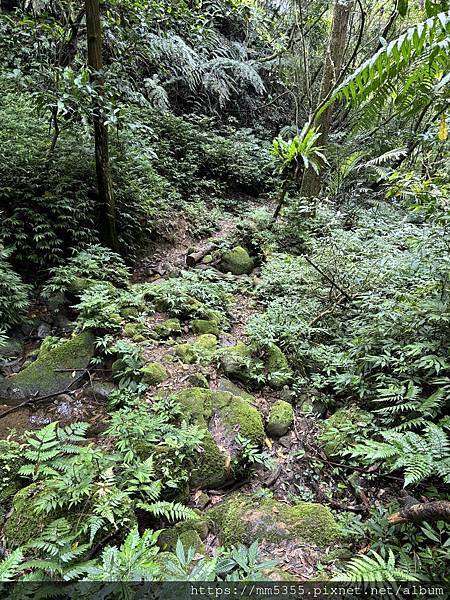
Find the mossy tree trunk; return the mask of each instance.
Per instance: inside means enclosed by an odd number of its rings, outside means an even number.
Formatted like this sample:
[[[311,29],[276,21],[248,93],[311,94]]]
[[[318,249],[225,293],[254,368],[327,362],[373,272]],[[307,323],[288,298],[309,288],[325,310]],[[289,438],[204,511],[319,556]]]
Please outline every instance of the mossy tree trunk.
[[[353,4],[353,0],[335,0],[334,5],[331,31],[328,44],[318,103],[319,106],[328,96],[338,80],[342,70],[343,62],[348,39],[349,25],[349,21]],[[301,189],[301,195],[305,197],[315,197],[320,193],[321,185],[321,177],[312,168],[308,168],[304,173]],[[332,104],[327,109],[323,111],[314,124],[318,128],[321,135],[318,141],[319,146],[325,146],[328,140],[328,136],[330,131],[333,112]]]
[[[101,101],[104,91],[104,86],[102,48],[102,35],[99,0],[85,0],[88,47],[88,62],[91,72],[91,79],[95,86],[99,100],[94,104],[93,114],[97,183],[99,196],[102,208],[103,226],[103,235],[105,243],[114,250],[118,250],[118,243],[116,223],[116,210],[112,184],[109,153],[108,128],[104,121],[101,105]]]

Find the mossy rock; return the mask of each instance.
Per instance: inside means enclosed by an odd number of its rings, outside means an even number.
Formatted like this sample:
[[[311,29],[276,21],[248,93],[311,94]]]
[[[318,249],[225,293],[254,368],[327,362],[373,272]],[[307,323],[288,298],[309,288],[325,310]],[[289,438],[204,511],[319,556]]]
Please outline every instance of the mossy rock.
[[[155,333],[162,339],[166,339],[180,335],[182,331],[181,327],[181,323],[179,319],[175,318],[171,318],[164,321],[164,322],[157,324],[154,328]]]
[[[175,348],[175,354],[179,357],[181,361],[187,364],[193,364],[197,362],[206,363],[211,361],[217,348],[217,336],[210,334],[202,334],[192,343],[178,344]]]
[[[267,351],[267,357],[265,363],[268,375],[268,380],[270,385],[275,388],[279,388],[290,383],[292,377],[292,373],[289,367],[289,364],[285,355],[281,349],[275,344],[271,344]]]
[[[267,431],[270,436],[275,437],[281,437],[287,433],[292,426],[294,421],[294,413],[292,405],[282,399],[274,403],[271,407],[267,427]]]
[[[17,357],[21,355],[23,351],[23,342],[15,338],[10,337],[5,339],[0,346],[0,358],[6,358]]]
[[[248,439],[257,446],[262,446],[265,436],[263,423],[261,415],[258,410],[245,399],[234,395],[228,392],[214,392],[212,400],[213,410],[217,411],[222,422],[230,428],[231,432],[238,431],[240,435]]]
[[[159,363],[154,362],[146,365],[140,370],[142,374],[142,382],[148,385],[153,386],[158,385],[167,379],[167,372],[165,368]]]
[[[74,277],[69,284],[66,291],[70,294],[79,296],[92,287],[97,285],[101,285],[108,288],[113,294],[116,290],[115,286],[110,282],[88,278],[78,277]]]
[[[12,512],[4,527],[4,531],[7,542],[7,547],[12,550],[27,543],[30,540],[40,535],[43,531],[52,521],[65,515],[58,514],[54,512],[46,513],[35,513],[30,506],[32,502],[42,490],[41,484],[37,483],[33,483],[19,490],[14,497],[12,503]]]
[[[220,332],[218,326],[217,322],[213,320],[195,319],[190,322],[190,325],[193,331],[198,334],[212,334],[218,336]]]
[[[140,312],[138,308],[133,306],[134,307],[129,307],[121,308],[120,313],[120,315],[124,318],[135,318],[139,316]],[[143,308],[142,311],[144,310]]]
[[[356,434],[361,434],[364,428],[368,428],[373,420],[373,415],[354,406],[339,409],[327,419],[322,422],[318,439],[322,449],[328,457],[337,456],[342,449],[348,447],[354,440]]]
[[[251,350],[247,345],[242,342],[239,342],[233,346],[229,346],[221,349],[221,355],[220,359],[221,367],[225,375],[231,379],[250,386],[254,386],[254,381],[249,371],[249,362],[251,359]]]
[[[176,393],[176,398],[183,408],[183,413],[189,422],[205,428],[205,433],[202,445],[202,449],[192,473],[191,484],[198,489],[220,487],[227,482],[234,479],[240,468],[239,448],[235,441],[238,432],[257,446],[261,446],[264,440],[264,430],[262,418],[258,410],[243,398],[235,396],[228,392],[213,392],[209,389],[199,388],[190,388]]]
[[[254,269],[255,263],[254,259],[249,254],[247,250],[241,246],[237,246],[223,254],[220,265],[221,269],[225,272],[230,272],[235,275],[249,274]]]
[[[186,551],[193,547],[196,553],[204,553],[205,547],[199,535],[196,531],[191,529],[189,530],[181,531],[176,528],[162,530],[158,538],[158,546],[165,552],[175,552],[178,540],[180,540],[185,550]]]
[[[19,474],[19,469],[25,464],[25,458],[23,454],[22,446],[17,442],[10,440],[0,440],[0,506],[4,507],[10,498],[21,488],[22,484]]]
[[[111,371],[114,379],[121,378],[121,374],[127,367],[125,360],[119,358],[114,361],[111,365]]]
[[[217,383],[217,387],[218,391],[222,391],[231,393],[235,396],[241,397],[247,400],[248,402],[253,403],[255,402],[255,397],[228,379],[221,376]]]
[[[12,404],[16,404],[32,395],[43,396],[60,393],[66,390],[73,381],[72,374],[74,370],[87,368],[94,354],[94,336],[91,332],[86,331],[71,338],[54,348],[40,352],[36,360],[21,371],[15,376],[8,378],[0,384],[0,400]]]
[[[123,330],[125,335],[133,339],[142,335],[145,330],[145,328],[143,324],[139,323],[135,322],[137,323],[126,323]]]
[[[39,536],[52,521],[64,517],[69,523],[78,526],[80,521],[91,508],[84,503],[80,508],[60,509],[49,512],[36,512],[32,507],[43,490],[43,484],[38,482],[31,484],[17,492],[12,501],[12,512],[5,524],[4,529],[8,548],[12,550]],[[120,514],[116,514],[118,522],[126,531],[136,525],[136,521],[131,500],[122,503],[120,507]],[[110,532],[117,531],[117,526],[110,525]]]
[[[212,401],[213,395],[211,390],[198,387],[192,387],[181,391],[175,394],[176,400],[180,403],[183,408],[183,413],[189,421],[189,422],[197,425],[206,427],[207,426],[212,415]]]
[[[222,545],[229,546],[239,543],[249,545],[256,540],[264,540],[274,543],[278,543],[287,540],[310,544],[320,547],[324,547],[336,542],[339,536],[339,532],[335,519],[328,508],[320,504],[301,502],[290,506],[273,499],[262,499],[250,494],[235,494],[222,503],[209,510],[206,515],[211,519]]]
[[[193,374],[189,376],[189,383],[194,387],[209,389],[209,383],[207,377],[203,374],[199,372]]]

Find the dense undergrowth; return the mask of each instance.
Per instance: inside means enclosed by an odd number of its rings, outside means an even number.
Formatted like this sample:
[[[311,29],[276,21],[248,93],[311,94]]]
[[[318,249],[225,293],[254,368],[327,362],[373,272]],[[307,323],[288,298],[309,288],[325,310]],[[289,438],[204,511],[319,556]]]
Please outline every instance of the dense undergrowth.
[[[102,94],[92,82],[84,62],[83,18],[49,4],[33,15],[19,3],[1,13],[0,148],[0,421],[5,422],[0,443],[1,581],[51,582],[257,580],[443,581],[448,578],[450,453],[449,420],[450,363],[448,131],[444,90],[449,17],[431,2],[421,9],[397,2],[386,35],[391,41],[409,23],[411,32],[388,45],[375,18],[363,27],[374,9],[367,2],[358,7],[361,31],[349,31],[346,47],[355,47],[343,81],[325,99],[336,102],[332,128],[321,138],[319,81],[331,17],[315,2],[289,8],[243,0],[180,2],[112,3],[102,11],[106,86]],[[109,148],[119,245],[115,250],[105,246],[105,207],[98,188],[92,127],[99,101],[110,132]],[[309,196],[305,181],[320,172],[320,190]],[[66,44],[69,30],[81,39],[73,46]],[[188,269],[185,255],[196,256]]]

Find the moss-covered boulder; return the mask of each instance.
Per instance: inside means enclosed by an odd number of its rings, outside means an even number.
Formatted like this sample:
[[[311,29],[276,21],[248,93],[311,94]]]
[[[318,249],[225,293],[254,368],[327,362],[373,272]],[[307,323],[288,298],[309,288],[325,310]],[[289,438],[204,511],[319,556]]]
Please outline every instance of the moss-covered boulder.
[[[207,377],[202,373],[198,372],[191,375],[190,375],[188,380],[191,386],[196,387],[202,388],[209,389],[209,383]]]
[[[241,397],[245,399],[251,403],[255,403],[255,397],[228,379],[223,377],[220,377],[217,383],[217,390],[231,393],[235,396]]]
[[[15,357],[17,357],[21,355],[23,351],[23,342],[16,338],[11,337],[4,339],[0,345],[0,365],[1,363],[1,359],[5,359]]]
[[[228,392],[213,392],[209,389],[199,388],[189,388],[176,394],[177,399],[183,407],[183,413],[187,420],[204,428],[204,435],[201,452],[192,473],[191,483],[195,487],[199,488],[220,487],[234,478],[241,468],[240,449],[236,441],[236,433],[248,439],[257,446],[261,446],[264,440],[264,430],[262,418],[258,410],[242,397],[238,397]]]
[[[13,405],[22,401],[31,395],[42,396],[60,393],[66,390],[73,381],[73,370],[82,369],[87,367],[94,354],[94,336],[91,332],[87,331],[74,336],[58,346],[39,352],[37,359],[17,374],[6,379],[0,384],[0,400]]]
[[[67,293],[78,296],[82,294],[89,289],[97,285],[101,285],[106,288],[113,294],[116,290],[115,286],[110,282],[90,278],[78,277],[73,277],[66,289]]]
[[[78,528],[81,521],[92,508],[84,502],[77,507],[73,507],[69,510],[65,509],[59,509],[48,512],[37,512],[35,508],[39,495],[43,493],[43,484],[38,482],[31,484],[17,492],[12,501],[12,511],[3,528],[7,543],[7,547],[12,550],[39,536],[51,522],[62,517],[66,518],[68,522]],[[126,531],[136,525],[136,521],[131,500],[124,499],[120,506],[120,510],[116,507],[115,514],[118,524]],[[117,532],[117,525],[108,525],[110,532]]]
[[[275,344],[271,344],[267,351],[267,356],[265,364],[267,372],[268,383],[275,388],[279,388],[290,383],[292,378],[292,374],[286,357],[282,350]]]
[[[251,386],[254,385],[254,379],[250,371],[251,357],[251,351],[249,347],[242,342],[238,342],[233,346],[231,346],[221,349],[221,357],[220,359],[221,367],[225,375],[231,379]]]
[[[130,322],[125,324],[123,331],[126,336],[131,338],[136,341],[141,341],[146,338],[143,337],[143,332],[145,331],[145,327],[142,323],[134,322]]]
[[[237,246],[223,254],[220,264],[221,269],[225,272],[230,272],[235,275],[249,274],[254,269],[255,263],[254,259],[249,254],[247,250],[241,246]]]
[[[219,331],[218,325],[215,320],[195,319],[190,322],[190,325],[193,331],[198,334],[212,334],[218,336],[220,332]]]
[[[37,483],[33,483],[17,492],[12,501],[12,512],[5,524],[4,531],[8,548],[12,550],[27,543],[30,540],[40,535],[47,525],[49,525],[53,520],[62,516],[53,512],[47,513],[37,513],[32,510],[31,504],[36,497],[42,490],[41,484]]]
[[[281,437],[287,433],[292,426],[294,421],[294,413],[292,405],[285,401],[279,400],[272,405],[270,411],[267,426],[267,432],[272,437]]]
[[[175,348],[175,354],[179,357],[181,361],[187,364],[193,364],[197,362],[203,363],[207,363],[211,361],[217,348],[217,336],[210,334],[202,334],[192,343],[178,344]]]
[[[318,441],[326,455],[331,457],[339,454],[339,452],[348,447],[354,440],[356,434],[361,435],[362,431],[369,428],[373,418],[372,414],[362,410],[355,406],[344,408],[338,410],[321,424],[320,432],[318,437]]]
[[[325,547],[337,541],[339,533],[334,517],[328,508],[322,505],[308,502],[301,502],[290,506],[273,499],[262,499],[250,494],[235,494],[208,511],[207,515],[211,520],[221,543],[227,547],[237,543],[250,544],[256,540],[264,540],[274,543],[292,540],[320,547]]]
[[[170,318],[158,324],[153,328],[158,337],[162,339],[166,339],[180,335],[182,331],[180,319],[176,318]]]
[[[163,365],[155,362],[146,365],[140,370],[142,374],[142,382],[148,385],[153,386],[158,385],[167,379],[167,372]]]
[[[197,532],[193,530],[182,531],[178,531],[174,528],[170,529],[162,530],[158,539],[158,544],[161,550],[168,552],[175,552],[178,540],[180,540],[186,552],[191,548],[195,549],[196,554],[204,552],[205,547]]]

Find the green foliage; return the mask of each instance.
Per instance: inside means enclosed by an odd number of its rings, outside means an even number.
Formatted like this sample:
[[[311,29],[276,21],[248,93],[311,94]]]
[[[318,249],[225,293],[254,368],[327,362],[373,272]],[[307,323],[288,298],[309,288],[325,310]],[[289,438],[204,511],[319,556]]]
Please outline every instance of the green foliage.
[[[21,549],[17,549],[14,551],[0,562],[0,581],[3,582],[13,581],[15,579],[22,569],[21,565],[24,557],[23,553]]]
[[[13,326],[23,321],[28,304],[29,287],[23,283],[20,277],[13,269],[8,261],[11,251],[0,246],[0,328],[8,329]]]
[[[370,551],[370,555],[356,557],[350,560],[346,567],[346,569],[343,573],[339,573],[334,580],[343,581],[349,581],[361,583],[390,581],[388,582],[403,581],[418,581],[415,577],[408,573],[398,568],[395,563],[395,557],[391,550],[386,559],[381,556],[374,551]]]
[[[141,537],[137,528],[133,528],[127,536],[120,548],[113,546],[107,546],[103,551],[99,560],[96,564],[89,567],[86,579],[89,581],[103,581],[107,580],[118,581],[150,581],[155,580],[160,570],[155,558],[159,550],[158,546],[156,545],[158,534],[150,530],[145,531]]]
[[[44,288],[44,294],[49,295],[56,292],[70,290],[74,283],[79,279],[91,279],[97,281],[106,281],[118,286],[123,286],[127,284],[129,275],[129,271],[125,265],[121,256],[100,245],[92,245],[80,251],[75,251],[73,256],[69,258],[64,266],[55,267],[50,270],[50,278],[47,282]]]
[[[422,436],[410,431],[403,433],[389,431],[381,432],[383,442],[372,440],[357,445],[348,452],[354,457],[363,457],[368,464],[381,460],[388,471],[404,470],[405,478],[404,486],[414,485],[434,475],[441,477],[447,485],[450,481],[450,439],[444,429],[434,424],[429,424],[424,428]]]
[[[322,152],[322,148],[317,146],[317,142],[320,138],[320,133],[316,132],[314,128],[309,128],[305,126],[301,133],[287,142],[280,136],[273,141],[273,153],[279,166],[280,174],[286,176],[289,172],[292,177],[296,178],[302,170],[312,167],[317,174],[323,162],[327,162]]]
[[[376,118],[383,104],[389,99],[394,99],[395,106],[405,113],[409,112],[415,114],[430,102],[436,103],[444,100],[447,79],[446,70],[448,66],[448,48],[450,28],[450,14],[443,12],[409,28],[406,33],[382,47],[376,54],[365,62],[340,85],[339,85],[321,111],[339,98],[356,103],[366,102],[366,114]]]

